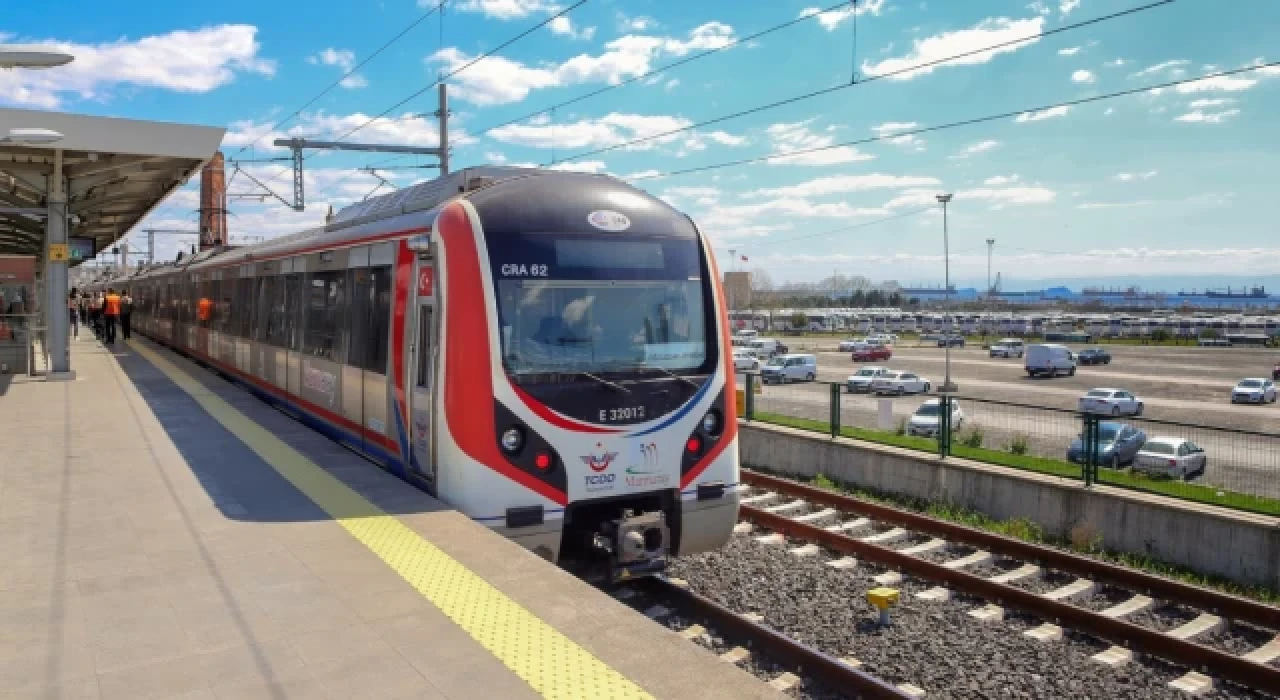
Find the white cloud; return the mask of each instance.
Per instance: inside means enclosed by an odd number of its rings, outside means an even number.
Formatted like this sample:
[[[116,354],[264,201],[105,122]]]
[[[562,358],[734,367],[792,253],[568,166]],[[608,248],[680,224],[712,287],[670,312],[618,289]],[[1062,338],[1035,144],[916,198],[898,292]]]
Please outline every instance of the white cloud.
[[[1096,76],[1091,72],[1087,70],[1077,70],[1072,73],[1071,78],[1072,81],[1078,83],[1083,83],[1088,84],[1096,81]]]
[[[562,63],[531,66],[499,56],[491,56],[453,77],[455,98],[483,106],[505,104],[522,100],[534,90],[594,82],[616,84],[625,79],[650,72],[654,59],[664,56],[681,57],[693,52],[724,47],[734,40],[734,28],[718,22],[708,22],[692,30],[686,39],[630,35],[621,37],[605,44],[605,51],[598,55],[580,54]],[[427,59],[429,63],[441,64],[446,73],[456,71],[475,58],[454,47],[439,50]]]
[[[1064,17],[1071,13],[1075,9],[1079,7],[1081,0],[1061,0],[1059,7],[1060,14]]]
[[[1020,176],[1016,174],[1008,176],[994,176],[984,180],[983,184],[989,186],[1003,186],[1012,184],[1020,180]]]
[[[256,38],[257,28],[251,25],[220,25],[194,30],[180,30],[133,40],[121,39],[111,42],[90,45],[58,40],[18,41],[7,48],[35,46],[74,55],[73,63],[51,70],[0,70],[0,102],[52,109],[59,107],[67,96],[101,100],[109,99],[116,88],[130,87],[162,89],[185,93],[206,93],[233,82],[238,74],[255,74],[271,77],[275,72],[275,62],[259,57],[260,46]]]
[[[1203,123],[1214,124],[1221,123],[1230,118],[1240,114],[1240,109],[1230,109],[1218,112],[1205,112],[1197,110],[1174,117],[1174,121],[1189,123]]]
[[[1108,116],[1112,115],[1115,111],[1113,107],[1108,107],[1104,112],[1104,116]]]
[[[486,152],[484,156],[485,160],[489,163],[497,165],[502,165],[508,162],[507,156],[500,152]]]
[[[672,90],[680,84],[680,79],[671,79],[665,84],[664,88],[668,91]]]
[[[568,16],[559,16],[552,19],[547,26],[550,31],[554,34],[580,40],[589,40],[594,37],[596,30],[594,26],[576,29]]]
[[[950,157],[953,159],[962,159],[989,151],[999,146],[1000,142],[996,140],[985,140],[968,145],[956,154]]]
[[[1078,209],[1087,210],[1126,208],[1145,206],[1156,203],[1151,200],[1136,200],[1132,201],[1106,202],[1084,202],[1076,206]]]
[[[985,19],[972,28],[948,32],[913,41],[912,51],[905,56],[887,59],[874,64],[864,62],[861,69],[865,75],[875,76],[904,71],[891,76],[896,80],[907,80],[931,73],[941,65],[950,66],[988,63],[998,54],[1012,52],[1036,43],[1044,23],[1043,16],[1030,19],[1014,20],[1003,18]],[[1028,41],[979,52],[941,64],[925,66],[915,70],[909,70],[914,66],[924,63],[941,60],[965,52],[978,50],[990,45],[1024,38]]]
[[[1043,0],[1035,0],[1026,6],[1026,8],[1040,15],[1049,15],[1052,11],[1048,4]]]
[[[875,173],[858,175],[836,175],[817,178],[799,184],[774,188],[764,188],[743,194],[748,197],[810,198],[834,194],[843,194],[880,189],[893,189],[942,185],[937,177],[927,176],[893,175]]]
[[[598,118],[583,118],[571,123],[552,123],[546,117],[523,123],[506,125],[493,130],[489,135],[497,141],[534,148],[596,149],[610,147],[631,141],[647,139],[625,148],[636,151],[651,150],[667,144],[676,144],[680,150],[678,156],[688,152],[705,150],[710,143],[725,146],[739,146],[747,143],[745,138],[722,131],[667,133],[687,128],[692,122],[686,118],[664,115],[647,115],[612,113]]]
[[[543,0],[460,0],[449,5],[448,9],[485,14],[486,17],[503,20],[520,19],[536,13],[554,14],[561,9],[557,4]],[[439,0],[419,0],[418,4],[422,7],[436,7]]]
[[[871,128],[875,133],[890,143],[902,146],[918,152],[925,150],[925,141],[913,133],[896,136],[889,136],[895,132],[917,129],[920,125],[915,122],[886,122]]]
[[[812,119],[802,122],[772,124],[765,130],[770,139],[772,151],[776,154],[819,148],[826,148],[826,150],[770,158],[767,162],[772,165],[796,165],[823,166],[870,160],[875,157],[850,146],[832,147],[836,139],[829,133],[820,135],[809,128]]]
[[[1189,94],[1201,92],[1219,91],[1226,92],[1236,92],[1251,89],[1259,82],[1251,77],[1229,76],[1217,76],[1177,85],[1175,89],[1179,94]]]
[[[1075,47],[1064,48],[1057,51],[1058,55],[1067,56],[1071,56],[1075,55],[1080,51],[1082,47],[1077,46]]]
[[[1036,204],[1048,203],[1055,200],[1056,194],[1053,190],[1040,186],[1013,186],[1015,187],[996,188],[986,187],[959,191],[955,193],[953,202],[961,204],[967,200],[981,200],[1001,205]]]
[[[1193,109],[1202,109],[1208,107],[1217,107],[1227,105],[1237,101],[1233,98],[1201,98],[1190,102],[1189,107]]]
[[[1184,75],[1186,71],[1183,67],[1190,64],[1190,60],[1178,59],[1155,64],[1130,75],[1129,78],[1139,78],[1162,73],[1167,71],[1170,76],[1177,77]]]
[[[317,112],[301,114],[286,130],[270,130],[270,124],[246,120],[238,120],[230,123],[222,143],[223,147],[238,147],[254,144],[256,149],[271,152],[285,152],[286,148],[273,146],[274,139],[292,137],[315,138],[336,138],[369,121],[370,116],[359,112],[344,115]],[[379,117],[358,130],[354,140],[375,143],[415,145],[429,147],[438,146],[439,127],[435,121],[422,118],[412,112],[396,117]],[[458,146],[474,143],[474,139],[458,127],[450,131],[451,145]]]
[[[1126,59],[1118,58],[1111,61],[1106,62],[1104,65],[1108,67],[1119,67],[1123,66],[1127,64]]]
[[[306,59],[308,63],[316,65],[337,66],[344,74],[351,71],[356,65],[354,52],[349,50],[327,48],[316,55],[310,56]],[[352,89],[365,87],[369,84],[364,77],[358,74],[352,74],[343,78],[339,83],[343,88]]]
[[[803,198],[782,197],[748,204],[726,205],[716,205],[696,218],[698,225],[712,230],[729,231],[737,227],[758,224],[762,221],[787,220],[802,218],[845,219],[862,216],[882,216],[889,212],[882,208],[871,208],[855,207],[845,202],[827,203],[815,203]]]
[[[550,166],[549,169],[553,170],[570,172],[599,173],[606,171],[606,165],[602,161],[596,160],[590,160],[586,161],[579,161],[559,163]]]
[[[1130,182],[1138,180],[1144,180],[1152,178],[1158,174],[1158,170],[1151,170],[1140,173],[1132,173],[1124,172],[1111,176],[1113,180],[1121,182]]]
[[[868,13],[879,16],[886,0],[860,0],[862,1],[819,15],[818,20],[822,27],[833,32],[840,24],[856,15],[863,15]],[[801,18],[820,14],[822,8],[816,7],[807,7],[800,14]]]
[[[658,27],[659,23],[655,19],[644,16],[630,17],[620,12],[617,15],[617,25],[620,32],[647,31]]]
[[[1018,123],[1031,122],[1067,116],[1071,108],[1067,106],[1056,106],[1044,110],[1020,113],[1014,120]]]

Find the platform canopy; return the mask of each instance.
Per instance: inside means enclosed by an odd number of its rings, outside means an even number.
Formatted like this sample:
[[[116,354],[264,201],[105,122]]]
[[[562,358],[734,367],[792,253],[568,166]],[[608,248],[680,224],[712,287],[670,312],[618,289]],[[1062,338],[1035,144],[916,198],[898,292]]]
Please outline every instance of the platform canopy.
[[[46,198],[59,154],[66,183],[69,217],[68,234],[73,240],[92,238],[95,251],[103,251],[124,235],[172,191],[187,181],[217,151],[226,130],[222,128],[29,110],[0,108],[0,254],[40,254],[44,243]]]

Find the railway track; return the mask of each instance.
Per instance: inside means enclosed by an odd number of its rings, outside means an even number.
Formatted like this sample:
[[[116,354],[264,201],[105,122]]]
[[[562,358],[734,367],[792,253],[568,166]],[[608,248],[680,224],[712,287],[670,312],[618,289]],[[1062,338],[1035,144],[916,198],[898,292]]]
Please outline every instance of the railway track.
[[[787,537],[801,542],[789,550],[798,556],[817,555],[825,548],[844,556],[826,562],[833,568],[854,568],[861,559],[889,569],[875,580],[891,587],[908,575],[940,585],[916,593],[915,598],[945,604],[955,593],[981,598],[987,605],[968,611],[971,618],[993,622],[1003,619],[1006,608],[1044,621],[1024,633],[1027,644],[1053,643],[1070,630],[1114,645],[1093,656],[1098,663],[1116,666],[1130,662],[1140,652],[1190,670],[1169,685],[1194,696],[1212,690],[1217,680],[1272,694],[1280,694],[1280,608],[1065,552],[874,503],[788,480],[744,470],[741,479],[757,492],[743,500],[739,533],[759,527],[770,531],[756,539],[763,544],[788,545]],[[1235,620],[1269,631],[1271,638],[1242,654],[1233,653],[1197,642],[1224,629]],[[1197,610],[1180,624],[1163,630],[1132,622],[1157,606],[1171,603]],[[1016,562],[989,576],[971,572],[986,567],[996,558]],[[959,545],[967,549],[966,555],[946,558],[947,553]]]
[[[639,606],[646,616],[674,627],[681,635],[692,642],[711,638],[711,630],[719,638],[733,640],[718,651],[721,659],[733,664],[758,663],[761,656],[768,667],[788,667],[789,671],[764,673],[757,669],[757,675],[768,675],[767,683],[779,691],[788,692],[798,689],[805,681],[815,681],[836,696],[900,700],[921,697],[922,691],[912,686],[896,686],[862,670],[856,661],[837,659],[770,628],[757,615],[743,615],[693,591],[679,579],[647,578],[637,580],[615,592],[614,596]],[[816,696],[827,697],[827,692],[818,690]],[[644,597],[637,601],[637,593]]]

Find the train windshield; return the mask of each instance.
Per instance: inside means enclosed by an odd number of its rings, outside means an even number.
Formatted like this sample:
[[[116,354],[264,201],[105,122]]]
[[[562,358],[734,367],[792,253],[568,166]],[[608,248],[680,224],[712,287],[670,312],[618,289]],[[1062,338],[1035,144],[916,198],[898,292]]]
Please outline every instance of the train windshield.
[[[702,280],[643,280],[587,281],[508,279],[498,281],[503,358],[509,372],[516,375],[553,372],[622,372],[648,368],[676,371],[700,368],[708,358]]]

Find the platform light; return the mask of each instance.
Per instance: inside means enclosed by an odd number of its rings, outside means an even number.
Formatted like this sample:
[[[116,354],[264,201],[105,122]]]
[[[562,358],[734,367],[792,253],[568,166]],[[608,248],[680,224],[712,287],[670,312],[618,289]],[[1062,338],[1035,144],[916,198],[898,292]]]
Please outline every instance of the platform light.
[[[67,64],[74,60],[74,56],[63,52],[28,48],[16,48],[10,49],[0,48],[0,68],[10,69],[15,68],[41,69],[55,67]]]
[[[63,134],[54,130],[39,128],[11,128],[5,137],[0,138],[0,143],[37,146],[54,143],[63,139]]]

